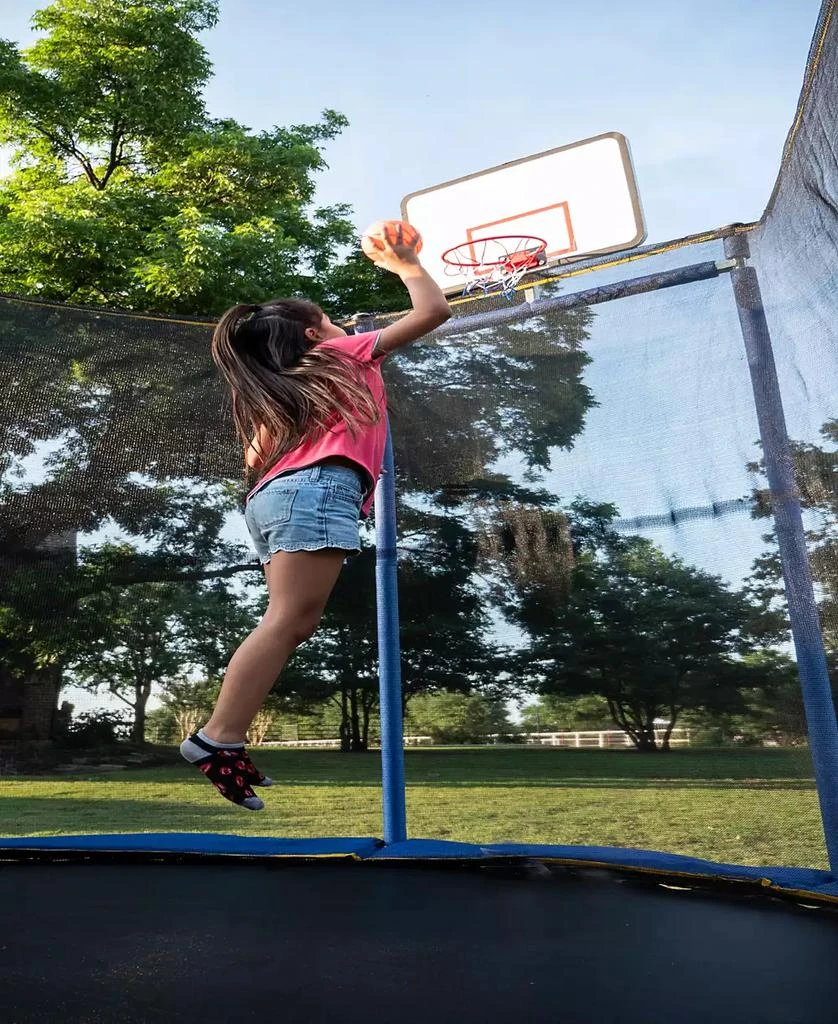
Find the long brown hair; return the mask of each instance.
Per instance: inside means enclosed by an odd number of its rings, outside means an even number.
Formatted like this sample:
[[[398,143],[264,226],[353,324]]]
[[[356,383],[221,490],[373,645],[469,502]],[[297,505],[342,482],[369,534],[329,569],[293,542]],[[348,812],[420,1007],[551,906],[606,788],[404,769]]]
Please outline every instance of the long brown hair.
[[[250,447],[252,436],[263,426],[271,442],[271,450],[262,452],[262,474],[309,435],[325,433],[342,420],[354,436],[360,426],[379,422],[382,414],[363,376],[362,364],[340,351],[311,342],[304,332],[309,328],[320,328],[324,313],[316,304],[303,300],[275,300],[262,304],[240,304],[229,309],[219,320],[212,338],[212,356],[230,389],[236,430],[246,449]]]

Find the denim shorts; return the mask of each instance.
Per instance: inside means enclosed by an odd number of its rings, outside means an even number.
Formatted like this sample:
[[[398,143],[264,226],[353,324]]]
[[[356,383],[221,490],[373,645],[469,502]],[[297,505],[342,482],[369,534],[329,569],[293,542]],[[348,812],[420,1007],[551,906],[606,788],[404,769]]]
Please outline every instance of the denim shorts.
[[[331,548],[360,551],[359,523],[364,491],[361,474],[343,465],[325,464],[287,473],[270,480],[252,495],[246,506],[245,520],[261,563],[267,564],[275,552],[310,551]]]

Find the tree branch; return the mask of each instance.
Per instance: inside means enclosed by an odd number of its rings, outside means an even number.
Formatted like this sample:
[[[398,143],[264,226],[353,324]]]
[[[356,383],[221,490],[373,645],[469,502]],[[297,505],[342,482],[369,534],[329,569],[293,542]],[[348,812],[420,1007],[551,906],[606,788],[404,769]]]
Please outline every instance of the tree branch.
[[[123,130],[117,121],[113,128],[110,147],[109,163],[105,173],[101,181],[101,188],[104,189],[114,172],[121,163],[122,152]]]
[[[72,138],[68,142],[51,132],[45,127],[37,122],[33,122],[34,128],[56,147],[61,152],[74,158],[78,161],[90,183],[96,190],[101,191],[102,187],[89,160],[78,148]]]
[[[112,681],[108,684],[108,688],[112,695],[116,697],[133,710],[134,706],[131,701],[120,693],[117,688],[118,684]]]

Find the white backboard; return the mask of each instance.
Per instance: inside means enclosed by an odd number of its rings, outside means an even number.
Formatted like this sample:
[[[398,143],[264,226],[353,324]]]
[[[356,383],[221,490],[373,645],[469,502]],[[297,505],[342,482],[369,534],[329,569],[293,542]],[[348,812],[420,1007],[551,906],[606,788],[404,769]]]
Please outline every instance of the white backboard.
[[[466,282],[461,273],[443,262],[440,255],[452,246],[490,236],[529,235],[547,240],[547,264],[632,248],[645,240],[646,232],[627,140],[621,133],[611,132],[472,174],[409,194],[402,202],[401,216],[419,230],[424,240],[421,262],[447,294],[462,291]]]

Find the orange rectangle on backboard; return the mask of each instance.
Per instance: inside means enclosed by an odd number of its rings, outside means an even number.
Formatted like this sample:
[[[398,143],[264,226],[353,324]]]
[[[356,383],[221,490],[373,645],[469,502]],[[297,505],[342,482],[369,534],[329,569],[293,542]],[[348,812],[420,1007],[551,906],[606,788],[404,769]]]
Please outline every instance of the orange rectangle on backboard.
[[[530,236],[548,242],[546,253],[547,259],[557,259],[575,252],[577,248],[574,235],[569,203],[565,201],[545,206],[467,228],[467,240],[471,242],[489,237],[506,236]]]

